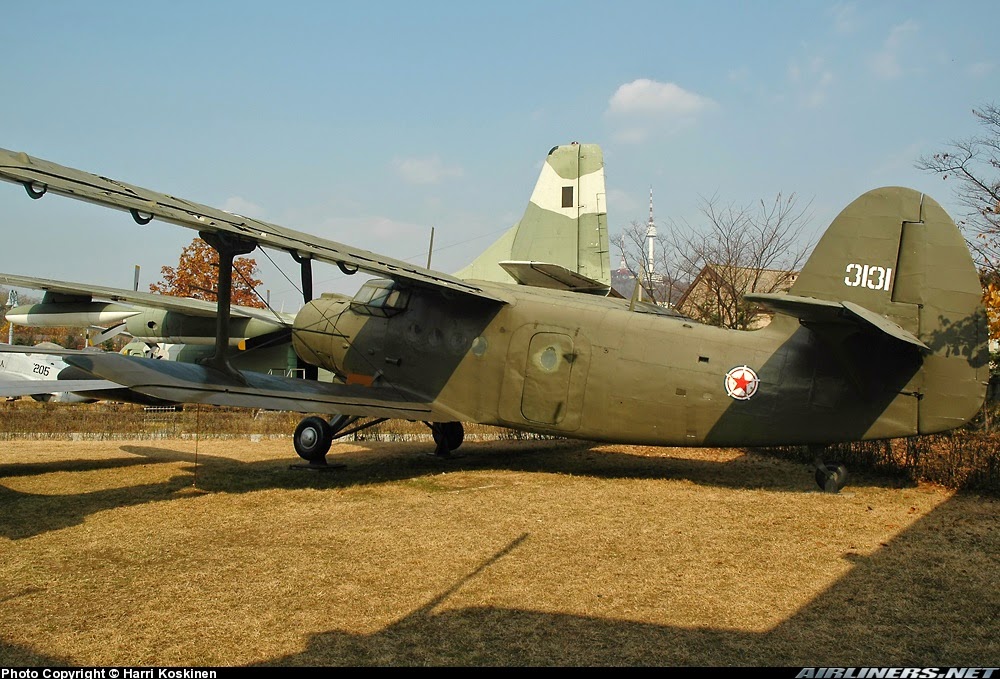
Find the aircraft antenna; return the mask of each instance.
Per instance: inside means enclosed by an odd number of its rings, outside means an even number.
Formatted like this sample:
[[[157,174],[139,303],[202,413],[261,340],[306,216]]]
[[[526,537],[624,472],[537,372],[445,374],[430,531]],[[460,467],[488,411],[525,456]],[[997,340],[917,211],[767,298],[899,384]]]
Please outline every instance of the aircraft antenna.
[[[134,275],[134,291],[138,292],[140,273],[140,266],[135,264]]]
[[[434,234],[434,227],[431,227],[429,247],[428,251],[427,264],[426,268],[430,270],[431,264],[431,258],[433,250]]]

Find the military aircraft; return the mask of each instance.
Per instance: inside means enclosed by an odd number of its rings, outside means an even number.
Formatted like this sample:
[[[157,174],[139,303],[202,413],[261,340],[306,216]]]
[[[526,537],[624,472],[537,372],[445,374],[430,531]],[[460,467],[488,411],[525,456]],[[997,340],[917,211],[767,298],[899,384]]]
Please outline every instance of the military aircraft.
[[[64,403],[84,403],[98,400],[92,395],[88,396],[83,393],[75,393],[74,389],[79,388],[84,392],[99,388],[118,387],[106,381],[96,380],[89,376],[84,376],[79,380],[68,379],[73,369],[57,355],[52,355],[51,350],[61,351],[65,349],[52,343],[41,343],[34,348],[38,353],[33,352],[31,347],[0,344],[0,384],[10,392],[28,396],[37,401]],[[59,374],[64,374],[63,379],[59,378]]]
[[[499,265],[509,282],[473,271],[468,278],[446,274],[14,152],[0,150],[0,179],[20,184],[34,200],[53,193],[129,212],[139,225],[157,219],[196,230],[220,252],[215,354],[200,366],[107,354],[74,354],[64,360],[87,373],[153,397],[176,401],[317,413],[303,419],[293,436],[297,453],[315,465],[322,464],[333,440],[360,417],[395,418],[428,422],[442,456],[459,447],[465,421],[588,440],[670,446],[749,446],[810,445],[817,450],[816,481],[826,492],[838,492],[846,482],[846,468],[822,460],[821,447],[835,442],[902,437],[944,431],[967,423],[983,405],[988,375],[987,333],[978,277],[963,237],[941,206],[920,192],[900,187],[875,188],[848,205],[828,228],[788,294],[753,294],[746,298],[776,313],[767,327],[752,332],[715,328],[608,296],[600,271],[558,259],[570,239],[580,252],[607,250],[602,156],[596,144],[572,144],[551,150],[522,222],[547,211],[553,260],[519,260],[517,238],[499,244],[491,255],[510,253]],[[305,302],[290,330],[296,355],[305,363],[331,370],[338,378],[331,384],[237,371],[225,356],[230,330],[229,299],[233,258],[260,246],[289,252],[301,266]],[[312,261],[332,263],[347,275],[362,271],[381,277],[365,282],[355,296],[327,294],[312,300]]]
[[[101,330],[91,340],[94,346],[121,333],[133,338],[121,353],[152,358],[196,362],[214,350],[216,302],[5,273],[0,273],[0,284],[15,288],[28,288],[45,291],[41,302],[15,306],[7,312],[6,319],[16,325],[39,327],[85,327]],[[233,306],[227,355],[231,363],[239,369],[266,373],[293,374],[301,369],[291,347],[291,329],[295,315],[269,309]]]

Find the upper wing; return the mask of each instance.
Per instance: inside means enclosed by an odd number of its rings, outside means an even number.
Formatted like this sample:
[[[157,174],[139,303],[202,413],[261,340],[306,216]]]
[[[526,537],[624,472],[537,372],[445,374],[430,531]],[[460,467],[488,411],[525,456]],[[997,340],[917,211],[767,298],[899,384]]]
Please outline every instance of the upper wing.
[[[325,239],[149,190],[12,151],[0,149],[0,179],[21,184],[32,198],[39,198],[48,191],[89,202],[126,211],[140,224],[148,223],[153,217],[201,232],[226,233],[254,242],[263,247],[288,251],[296,256],[336,264],[347,274],[359,270],[395,279],[404,279],[414,284],[443,288],[499,302],[507,302],[492,291],[488,292],[456,277]]]
[[[216,302],[133,291],[88,284],[77,283],[0,273],[0,283],[12,287],[29,288],[51,292],[85,301],[89,301],[95,298],[182,313],[193,316],[215,317],[218,311]],[[283,326],[290,326],[294,320],[294,315],[254,308],[233,305],[231,316],[238,318],[255,318],[262,321]]]

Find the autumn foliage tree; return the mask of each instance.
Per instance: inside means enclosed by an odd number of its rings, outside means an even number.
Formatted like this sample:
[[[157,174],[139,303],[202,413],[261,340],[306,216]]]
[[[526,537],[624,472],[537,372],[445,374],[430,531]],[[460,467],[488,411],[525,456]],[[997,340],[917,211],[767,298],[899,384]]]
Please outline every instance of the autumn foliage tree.
[[[219,256],[216,250],[200,238],[196,238],[182,251],[177,267],[165,266],[161,268],[162,282],[150,284],[150,292],[171,296],[186,297],[208,301],[217,301],[217,275],[219,263]],[[255,291],[263,282],[255,277],[258,271],[256,261],[252,258],[235,258],[232,282],[232,304],[250,307],[265,308],[265,303]]]

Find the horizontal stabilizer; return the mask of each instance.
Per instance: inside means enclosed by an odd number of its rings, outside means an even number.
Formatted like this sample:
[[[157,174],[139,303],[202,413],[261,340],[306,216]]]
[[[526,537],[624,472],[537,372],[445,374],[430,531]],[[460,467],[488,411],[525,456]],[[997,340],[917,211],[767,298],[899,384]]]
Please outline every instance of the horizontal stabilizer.
[[[242,382],[217,370],[200,365],[108,354],[71,355],[65,359],[67,363],[96,376],[125,386],[138,393],[168,401],[313,413],[341,414],[417,420],[438,420],[429,402],[419,402],[412,394],[390,386],[370,386],[336,384],[242,371]],[[453,413],[438,413],[445,420],[454,419]]]
[[[571,271],[562,265],[542,262],[520,261],[502,261],[498,264],[521,285],[578,292],[606,295],[609,290],[609,286],[578,273]]]
[[[796,317],[804,324],[839,324],[852,323],[860,326],[872,328],[903,342],[916,346],[925,351],[932,351],[927,345],[911,333],[881,315],[852,302],[836,302],[807,297],[776,293],[751,293],[744,296],[745,300],[761,304],[776,312]]]

